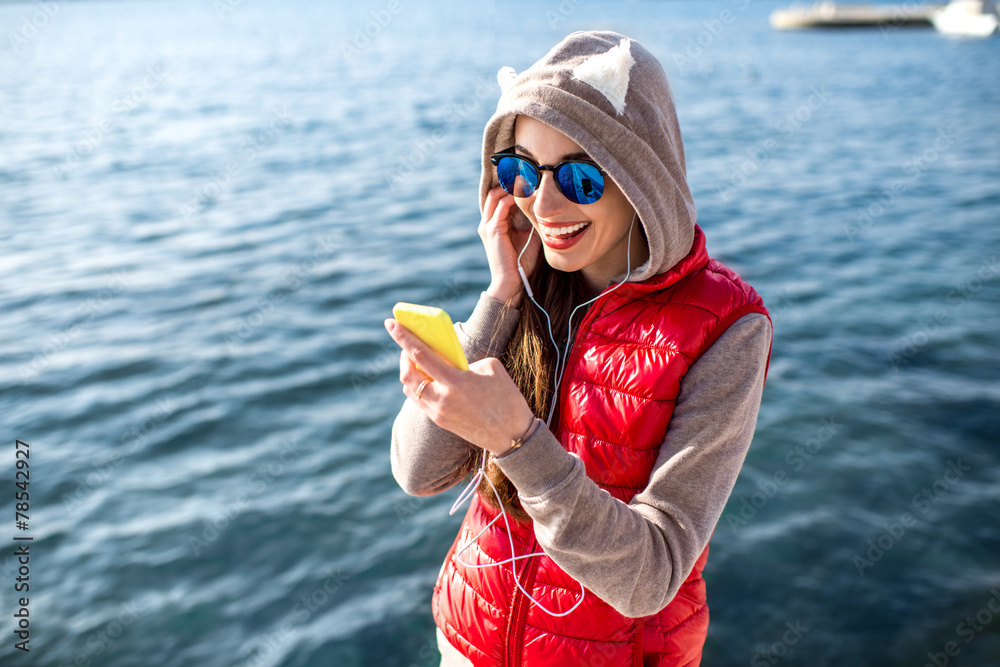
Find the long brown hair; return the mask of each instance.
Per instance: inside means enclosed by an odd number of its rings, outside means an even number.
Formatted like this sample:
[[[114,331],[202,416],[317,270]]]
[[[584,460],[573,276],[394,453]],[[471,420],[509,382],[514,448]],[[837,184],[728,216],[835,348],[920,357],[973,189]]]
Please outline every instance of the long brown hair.
[[[521,314],[516,328],[506,348],[499,358],[536,416],[546,421],[552,404],[556,373],[556,352],[550,339],[548,322],[544,315],[527,296],[522,287]],[[552,334],[559,346],[560,354],[565,354],[568,323],[569,316],[576,306],[588,300],[588,289],[581,271],[563,272],[552,268],[540,253],[535,269],[528,279],[535,299],[551,317]],[[523,523],[531,519],[519,502],[516,488],[490,458],[486,466],[486,475],[496,488],[504,508],[508,515]],[[482,501],[495,510],[499,510],[494,493],[487,480],[482,478],[477,489]],[[574,334],[589,308],[589,304],[573,316]],[[485,450],[477,448],[474,457],[476,470],[481,464]],[[557,407],[551,424],[555,425],[561,405]],[[509,301],[504,306],[504,312],[511,306]],[[565,365],[566,360],[560,357],[560,363]]]

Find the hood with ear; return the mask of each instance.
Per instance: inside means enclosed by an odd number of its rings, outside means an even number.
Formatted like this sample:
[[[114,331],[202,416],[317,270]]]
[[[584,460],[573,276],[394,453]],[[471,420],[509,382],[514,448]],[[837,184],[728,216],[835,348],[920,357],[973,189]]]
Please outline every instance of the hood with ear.
[[[671,91],[662,66],[652,54],[635,41],[611,31],[578,31],[567,36],[532,66],[519,74],[505,66],[497,73],[502,92],[497,108],[484,131],[479,211],[483,211],[488,190],[499,185],[489,156],[514,145],[514,120],[517,115],[531,116],[568,136],[610,175],[637,212],[650,248],[649,260],[629,274],[629,282],[641,282],[670,269],[691,250],[697,213],[687,182],[683,142]],[[623,281],[627,272],[624,266],[621,273],[613,277],[609,285]],[[526,230],[530,224],[523,218],[519,226]]]

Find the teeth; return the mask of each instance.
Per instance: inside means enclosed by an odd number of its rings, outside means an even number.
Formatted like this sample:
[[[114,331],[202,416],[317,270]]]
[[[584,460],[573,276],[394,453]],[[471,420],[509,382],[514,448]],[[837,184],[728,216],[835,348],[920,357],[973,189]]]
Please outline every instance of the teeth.
[[[553,237],[559,236],[575,232],[585,227],[591,223],[587,222],[565,227],[557,228],[551,228],[545,232],[546,236]]]

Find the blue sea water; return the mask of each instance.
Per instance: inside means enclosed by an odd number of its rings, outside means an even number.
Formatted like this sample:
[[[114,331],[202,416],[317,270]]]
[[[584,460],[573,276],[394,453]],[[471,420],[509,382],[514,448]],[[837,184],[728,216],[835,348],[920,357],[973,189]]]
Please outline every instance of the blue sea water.
[[[766,17],[779,4],[737,1],[634,3],[161,1],[0,4],[0,498],[0,662],[4,665],[437,665],[429,595],[461,517],[447,511],[459,491],[411,499],[394,483],[389,464],[390,428],[404,399],[398,380],[398,351],[381,326],[396,301],[439,304],[464,321],[491,277],[476,226],[481,133],[499,94],[495,74],[503,64],[522,71],[573,29],[614,29],[637,39],[661,59],[671,81],[684,137],[689,179],[710,253],[737,271],[763,295],[775,324],[773,350],[754,442],[713,539],[706,574],[711,615],[704,665],[1000,665],[1000,235],[1000,40],[954,40],[925,29],[774,32]],[[29,529],[15,529],[15,439],[31,444]],[[16,536],[31,536],[30,593],[17,593]],[[29,596],[30,654],[13,647],[19,596]]]

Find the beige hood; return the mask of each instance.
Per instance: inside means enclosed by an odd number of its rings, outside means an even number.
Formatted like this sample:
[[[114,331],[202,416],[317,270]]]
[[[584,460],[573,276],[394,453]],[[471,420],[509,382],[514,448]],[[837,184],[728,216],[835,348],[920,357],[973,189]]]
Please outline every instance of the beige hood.
[[[513,127],[515,115],[527,115],[548,124],[580,145],[614,180],[637,211],[650,247],[650,260],[630,273],[629,282],[640,282],[670,269],[691,250],[697,213],[687,182],[683,143],[671,91],[662,67],[652,54],[635,41],[611,31],[578,31],[567,36],[534,65],[518,74],[504,66],[497,75],[503,92],[484,133],[479,207],[482,213],[488,191],[499,184],[489,156],[514,144]],[[614,277],[608,285],[623,281],[625,271]]]

